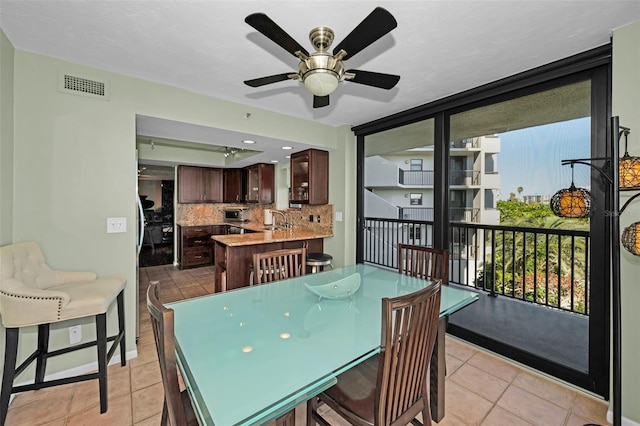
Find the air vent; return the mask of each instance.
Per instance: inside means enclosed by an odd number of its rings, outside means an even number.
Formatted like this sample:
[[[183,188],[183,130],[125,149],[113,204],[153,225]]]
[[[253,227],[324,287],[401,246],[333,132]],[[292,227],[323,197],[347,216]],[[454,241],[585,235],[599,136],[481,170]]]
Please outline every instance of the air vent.
[[[108,83],[72,75],[65,73],[61,73],[59,79],[59,90],[62,92],[95,98],[99,99],[108,100],[109,96]]]

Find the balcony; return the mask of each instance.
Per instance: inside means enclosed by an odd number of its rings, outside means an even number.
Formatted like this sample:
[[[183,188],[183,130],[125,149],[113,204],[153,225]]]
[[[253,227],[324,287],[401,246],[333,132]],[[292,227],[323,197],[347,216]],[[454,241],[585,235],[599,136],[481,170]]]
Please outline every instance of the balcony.
[[[589,385],[572,377],[564,377],[558,366],[585,374],[589,371],[588,347],[589,287],[588,258],[590,239],[588,232],[556,229],[522,228],[455,222],[450,223],[450,250],[449,283],[481,293],[480,300],[450,317],[449,331],[465,339],[479,341],[493,347],[499,346],[506,351],[505,356],[513,348],[536,356],[536,367],[587,389]],[[397,247],[400,243],[432,246],[433,225],[432,221],[396,220],[365,217],[364,261],[397,269]]]

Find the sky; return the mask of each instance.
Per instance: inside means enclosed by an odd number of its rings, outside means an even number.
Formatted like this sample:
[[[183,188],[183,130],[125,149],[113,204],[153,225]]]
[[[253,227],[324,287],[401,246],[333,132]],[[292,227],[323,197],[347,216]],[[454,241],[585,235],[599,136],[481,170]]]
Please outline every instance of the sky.
[[[590,118],[579,119],[502,133],[500,134],[501,150],[498,156],[498,162],[497,169],[499,173],[501,183],[499,200],[507,200],[511,192],[518,196],[517,187],[523,187],[522,195],[552,195],[559,190],[571,186],[571,165],[562,166],[561,161],[567,159],[582,159],[590,157]],[[585,165],[575,164],[574,169],[574,182],[577,187],[589,188],[589,183],[591,168]]]

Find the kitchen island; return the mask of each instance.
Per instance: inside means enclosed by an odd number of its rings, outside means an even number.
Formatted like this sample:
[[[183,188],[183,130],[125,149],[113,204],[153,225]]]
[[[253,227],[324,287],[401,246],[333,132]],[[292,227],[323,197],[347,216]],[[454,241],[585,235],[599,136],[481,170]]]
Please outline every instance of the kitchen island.
[[[247,225],[246,229],[254,232],[241,234],[216,235],[211,237],[214,245],[215,271],[215,292],[223,292],[222,277],[226,273],[226,290],[248,286],[250,281],[250,271],[254,253],[261,253],[275,250],[302,247],[306,241],[309,252],[323,252],[323,239],[333,235],[304,229],[265,230],[264,227]]]

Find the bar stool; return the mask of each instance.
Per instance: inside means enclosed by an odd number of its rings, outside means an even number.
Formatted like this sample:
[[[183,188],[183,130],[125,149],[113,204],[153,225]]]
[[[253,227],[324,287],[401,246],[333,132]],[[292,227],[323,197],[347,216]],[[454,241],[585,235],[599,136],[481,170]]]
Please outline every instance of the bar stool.
[[[34,242],[25,242],[0,247],[0,313],[6,333],[4,365],[0,395],[0,425],[4,425],[11,394],[15,393],[88,380],[98,379],[100,399],[100,413],[107,412],[107,364],[120,345],[120,364],[126,366],[124,306],[124,290],[126,282],[125,277],[111,276],[98,278],[94,272],[58,271],[47,266],[38,244]],[[45,381],[46,364],[49,358],[86,348],[97,346],[98,372]],[[94,315],[96,326],[96,340],[52,351],[48,349],[51,324],[71,319],[83,318]],[[19,332],[21,327],[38,326],[37,349],[16,368]],[[108,337],[106,316],[110,305],[117,299],[118,333]],[[14,387],[14,378],[27,368],[36,360],[34,383]],[[110,340],[111,346],[106,348]]]
[[[318,270],[318,268],[323,268],[326,266],[332,267],[330,268],[333,269],[332,262],[332,256],[328,254],[324,253],[308,253],[306,257],[306,264],[311,267],[311,273],[316,273]]]

